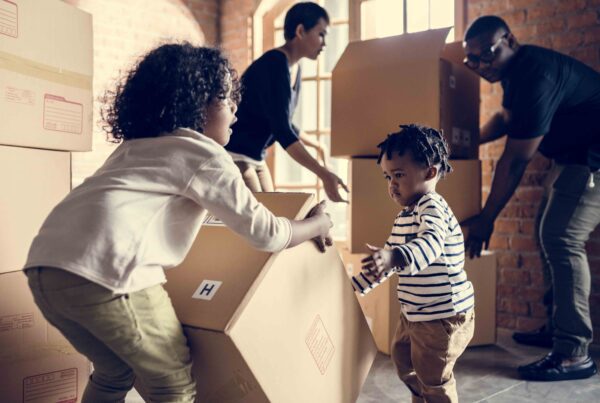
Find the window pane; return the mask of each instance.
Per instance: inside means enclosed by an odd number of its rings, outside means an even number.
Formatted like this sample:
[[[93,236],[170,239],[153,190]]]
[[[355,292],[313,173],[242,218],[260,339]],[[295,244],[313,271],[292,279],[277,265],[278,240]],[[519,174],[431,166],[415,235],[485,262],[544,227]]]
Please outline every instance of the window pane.
[[[344,158],[336,158],[330,157],[329,153],[327,162],[328,164],[328,168],[342,179],[343,182],[347,184],[348,164],[348,160]],[[321,135],[321,142],[329,151],[331,143],[330,135]],[[345,196],[346,192],[342,190],[342,195]]]
[[[331,80],[327,79],[320,82],[320,94],[321,98],[320,103],[320,130],[329,129],[331,125]]]
[[[274,26],[278,28],[283,28],[286,14],[289,9],[290,8],[288,8],[274,19]]]
[[[349,0],[325,0],[323,6],[327,11],[331,20],[348,20],[348,6]]]
[[[361,39],[365,40],[368,39],[379,38],[401,34],[404,32],[403,21],[403,0],[368,0],[361,3]]]
[[[430,0],[430,20],[431,24],[430,28],[433,29],[454,26],[454,0]]]
[[[345,203],[336,203],[328,202],[326,210],[330,214],[333,226],[330,231],[331,235],[333,236],[334,240],[346,240],[347,236],[347,226],[348,220],[347,213],[348,215],[347,209],[348,205]]]
[[[290,157],[288,153],[277,143],[275,151],[276,153],[275,159],[276,185],[293,185],[316,186],[317,180],[315,175],[307,169],[303,167]],[[308,151],[316,158],[316,154],[309,147]]]
[[[300,98],[295,113],[293,121],[301,130],[307,131],[316,130],[317,122],[317,94],[316,81],[303,81],[301,89]]]
[[[345,48],[348,43],[348,38],[349,32],[347,23],[338,25],[330,26],[329,32],[326,38],[326,45],[322,61],[323,61],[321,70],[325,72],[331,72],[339,58],[345,49]]]
[[[275,29],[274,40],[274,47],[279,47],[283,45],[285,43],[283,30],[281,29],[277,29],[276,31]]]
[[[311,60],[307,58],[302,58],[300,62],[301,67],[302,71],[302,77],[316,77],[317,73],[317,61],[315,60]]]
[[[407,0],[407,31],[408,33],[423,31],[429,29],[429,0]]]

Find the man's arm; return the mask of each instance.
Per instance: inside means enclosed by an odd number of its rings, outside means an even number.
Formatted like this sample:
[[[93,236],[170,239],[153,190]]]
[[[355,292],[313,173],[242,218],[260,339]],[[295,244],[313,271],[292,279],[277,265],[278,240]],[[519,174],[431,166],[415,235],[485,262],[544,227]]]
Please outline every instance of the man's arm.
[[[480,130],[480,145],[488,143],[506,135],[507,129],[507,123],[508,111],[504,110],[496,112]]]
[[[531,139],[518,139],[508,138],[503,154],[498,162],[492,183],[490,194],[481,213],[467,222],[469,229],[469,235],[466,244],[466,248],[471,257],[480,255],[483,245],[486,249],[493,230],[494,221],[513,195],[523,176],[529,162],[535,154],[544,136],[539,136]]]

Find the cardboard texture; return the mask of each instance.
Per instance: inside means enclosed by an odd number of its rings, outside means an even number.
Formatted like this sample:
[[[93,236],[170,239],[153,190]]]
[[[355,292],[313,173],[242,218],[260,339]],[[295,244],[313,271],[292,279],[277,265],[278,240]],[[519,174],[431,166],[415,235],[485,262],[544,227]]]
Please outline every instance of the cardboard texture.
[[[90,373],[90,364],[85,357],[76,352],[63,336],[45,320],[35,304],[27,283],[27,279],[23,272],[0,274],[0,344],[2,348],[0,352],[0,392],[1,400],[7,402],[61,403],[67,402],[74,403],[80,401]]]
[[[257,251],[232,231],[222,226],[203,226],[186,260],[180,266],[167,271],[167,290],[188,337],[193,357],[200,401],[213,402],[270,402],[352,402],[356,400],[376,353],[376,348],[337,251],[333,246],[320,254],[311,241],[275,254]],[[305,194],[257,193],[257,198],[277,215],[295,219],[304,217],[311,206],[313,196]]]
[[[496,255],[487,251],[483,251],[481,258],[475,259],[466,258],[464,269],[475,290],[475,333],[468,347],[496,344],[496,272],[497,268]],[[356,295],[364,313],[379,351],[387,355],[391,355],[391,348],[401,312],[397,299],[396,288],[398,281],[397,276],[392,276],[389,280],[378,287],[365,296]],[[348,276],[359,274],[361,266],[360,262],[367,254],[351,254],[346,245],[340,242],[337,246],[346,267]]]
[[[349,163],[350,206],[349,211],[348,242],[350,253],[368,253],[366,243],[382,246],[389,236],[395,218],[401,209],[389,196],[387,186],[380,167],[376,162],[376,158],[352,158]],[[439,181],[435,190],[444,197],[457,218],[461,222],[479,213],[481,209],[481,164],[479,160],[450,160],[454,171]]]
[[[43,150],[4,146],[0,146],[0,184],[4,191],[0,192],[0,256],[0,273],[21,270],[25,263],[30,244],[43,222],[54,206],[66,196],[70,189],[71,175],[71,158],[69,152]]]
[[[2,114],[0,121],[0,144],[49,149],[79,151],[88,151],[92,149],[92,82],[93,70],[92,19],[91,15],[61,1],[11,0],[0,0],[0,62],[0,110]]]
[[[398,131],[398,124],[419,123],[443,130],[450,146],[452,159],[477,159],[479,140],[479,77],[462,64],[462,48],[460,42],[444,45],[449,29],[445,28],[416,33],[349,43],[332,72],[332,96],[331,155],[337,157],[368,156],[378,155],[377,145],[387,134]]]

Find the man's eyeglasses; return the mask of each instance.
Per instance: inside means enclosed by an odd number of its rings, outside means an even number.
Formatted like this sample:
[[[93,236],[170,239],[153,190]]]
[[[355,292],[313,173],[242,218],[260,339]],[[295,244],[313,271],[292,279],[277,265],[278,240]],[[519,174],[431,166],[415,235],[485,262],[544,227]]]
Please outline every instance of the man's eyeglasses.
[[[508,35],[508,33],[505,33],[493,44],[488,49],[483,51],[479,56],[471,54],[467,54],[463,61],[466,66],[472,69],[477,69],[482,62],[488,64],[492,63],[496,57],[496,51],[502,42]]]

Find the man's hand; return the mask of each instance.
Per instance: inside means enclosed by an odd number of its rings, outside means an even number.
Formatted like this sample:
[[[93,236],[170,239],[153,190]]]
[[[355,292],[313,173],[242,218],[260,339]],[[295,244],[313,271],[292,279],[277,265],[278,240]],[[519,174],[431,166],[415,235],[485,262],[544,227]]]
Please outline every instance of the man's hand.
[[[342,198],[339,191],[339,187],[343,188],[349,194],[349,190],[345,183],[336,175],[330,171],[327,170],[325,173],[320,176],[320,177],[323,182],[324,189],[329,199],[334,202],[343,202],[348,203],[348,201]]]
[[[323,232],[324,235],[322,235],[312,238],[320,252],[325,252],[327,246],[332,246],[333,242],[332,238],[329,232],[329,230],[333,225],[329,215],[325,210],[326,208],[326,202],[327,201],[323,200],[312,208],[307,215],[306,218],[315,217],[322,217],[327,224]]]
[[[468,236],[465,245],[465,251],[469,256],[471,258],[480,257],[482,248],[488,249],[489,241],[493,231],[494,225],[494,221],[487,218],[480,214],[463,222],[462,224],[468,227]]]
[[[367,246],[373,253],[361,261],[362,265],[361,271],[372,281],[376,281],[380,279],[383,274],[390,271],[394,266],[392,250],[388,250],[380,248],[367,244]]]

